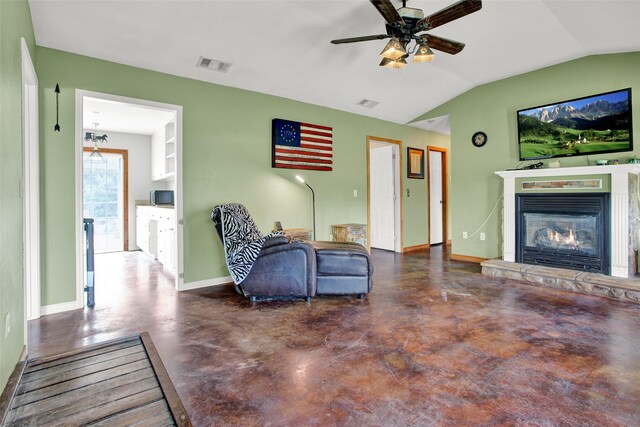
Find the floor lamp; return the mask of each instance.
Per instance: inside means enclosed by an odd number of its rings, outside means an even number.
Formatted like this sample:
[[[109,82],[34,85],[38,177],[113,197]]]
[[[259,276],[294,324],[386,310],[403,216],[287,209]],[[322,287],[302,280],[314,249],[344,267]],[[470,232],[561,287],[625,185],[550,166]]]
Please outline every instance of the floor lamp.
[[[316,232],[315,211],[315,194],[313,188],[307,183],[305,181],[301,176],[297,175],[296,174],[296,179],[300,182],[304,184],[311,190],[312,194],[313,215],[313,238],[315,241],[316,237]]]

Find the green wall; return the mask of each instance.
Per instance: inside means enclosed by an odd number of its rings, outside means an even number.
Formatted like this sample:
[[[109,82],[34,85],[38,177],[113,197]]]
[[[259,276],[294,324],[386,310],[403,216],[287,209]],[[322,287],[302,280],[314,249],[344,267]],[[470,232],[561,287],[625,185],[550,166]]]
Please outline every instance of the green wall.
[[[520,109],[628,87],[633,87],[633,119],[637,130],[640,123],[640,52],[590,56],[477,87],[430,111],[419,117],[415,121],[446,115],[450,115],[452,164],[450,199],[453,225],[452,232],[452,252],[456,254],[489,258],[502,256],[502,233],[501,229],[502,203],[499,199],[502,191],[502,181],[493,172],[518,167],[516,111]],[[640,153],[639,130],[634,136],[634,152],[599,155],[598,159],[619,159],[623,162]],[[482,148],[475,148],[470,141],[472,134],[479,130],[486,131],[489,142]],[[561,166],[586,166],[588,158],[584,157],[560,158]],[[468,239],[462,239],[463,231],[471,233],[478,229],[489,215],[497,201],[498,206],[478,234]],[[480,232],[486,232],[486,241],[479,241]]]
[[[215,204],[229,202],[244,203],[263,232],[270,230],[276,220],[285,226],[311,226],[311,196],[309,190],[294,179],[296,174],[303,175],[316,192],[318,239],[330,239],[330,224],[350,222],[367,223],[366,179],[366,135],[402,140],[404,154],[407,146],[424,148],[429,145],[448,146],[448,139],[419,129],[272,96],[207,83],[122,65],[46,48],[37,47],[37,65],[41,94],[41,160],[43,203],[43,277],[42,296],[43,306],[75,300],[74,207],[74,174],[75,88],[174,104],[183,106],[184,178],[184,280],[190,282],[228,276],[222,248],[208,215]],[[334,143],[334,171],[316,172],[277,170],[271,168],[271,122],[274,117],[314,123],[333,127]],[[427,243],[427,180],[405,180],[405,188],[411,189],[410,199],[404,194],[404,247]],[[55,99],[53,90],[57,82],[60,86],[60,133],[52,132],[55,121]],[[353,189],[358,190],[358,198],[353,197]]]
[[[24,323],[23,246],[23,201],[20,191],[23,175],[22,106],[21,37],[25,38],[33,60],[35,49],[34,36],[29,7],[27,0],[2,0],[0,4],[0,233],[1,237],[0,252],[0,390],[3,389],[21,354],[24,344]],[[7,312],[10,313],[10,334],[5,338]]]

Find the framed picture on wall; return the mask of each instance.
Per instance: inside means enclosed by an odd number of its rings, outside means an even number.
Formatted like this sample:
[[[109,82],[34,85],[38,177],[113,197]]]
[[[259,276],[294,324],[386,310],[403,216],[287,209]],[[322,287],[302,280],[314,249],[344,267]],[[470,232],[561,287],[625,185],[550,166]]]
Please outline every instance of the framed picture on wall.
[[[424,150],[407,147],[407,177],[415,179],[424,179]]]

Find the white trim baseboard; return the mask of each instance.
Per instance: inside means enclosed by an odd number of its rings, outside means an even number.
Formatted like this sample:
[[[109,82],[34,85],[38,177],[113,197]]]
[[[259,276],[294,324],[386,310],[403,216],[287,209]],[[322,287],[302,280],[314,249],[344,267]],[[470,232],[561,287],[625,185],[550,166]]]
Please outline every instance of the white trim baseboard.
[[[41,315],[47,315],[59,313],[69,311],[75,310],[83,308],[83,304],[80,304],[76,301],[72,301],[68,302],[48,305],[41,307]]]
[[[226,276],[217,278],[208,279],[192,282],[183,283],[180,287],[179,291],[183,291],[201,288],[213,286],[228,285],[234,284],[233,283],[231,276]]]

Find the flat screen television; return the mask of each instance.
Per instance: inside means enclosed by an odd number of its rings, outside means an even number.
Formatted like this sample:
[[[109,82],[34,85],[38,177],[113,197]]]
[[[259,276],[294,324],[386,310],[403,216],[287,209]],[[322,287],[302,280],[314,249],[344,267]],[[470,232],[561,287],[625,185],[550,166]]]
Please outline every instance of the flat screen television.
[[[525,109],[517,111],[518,121],[518,143],[520,160],[525,160],[621,152],[633,150],[631,88],[614,91]]]

